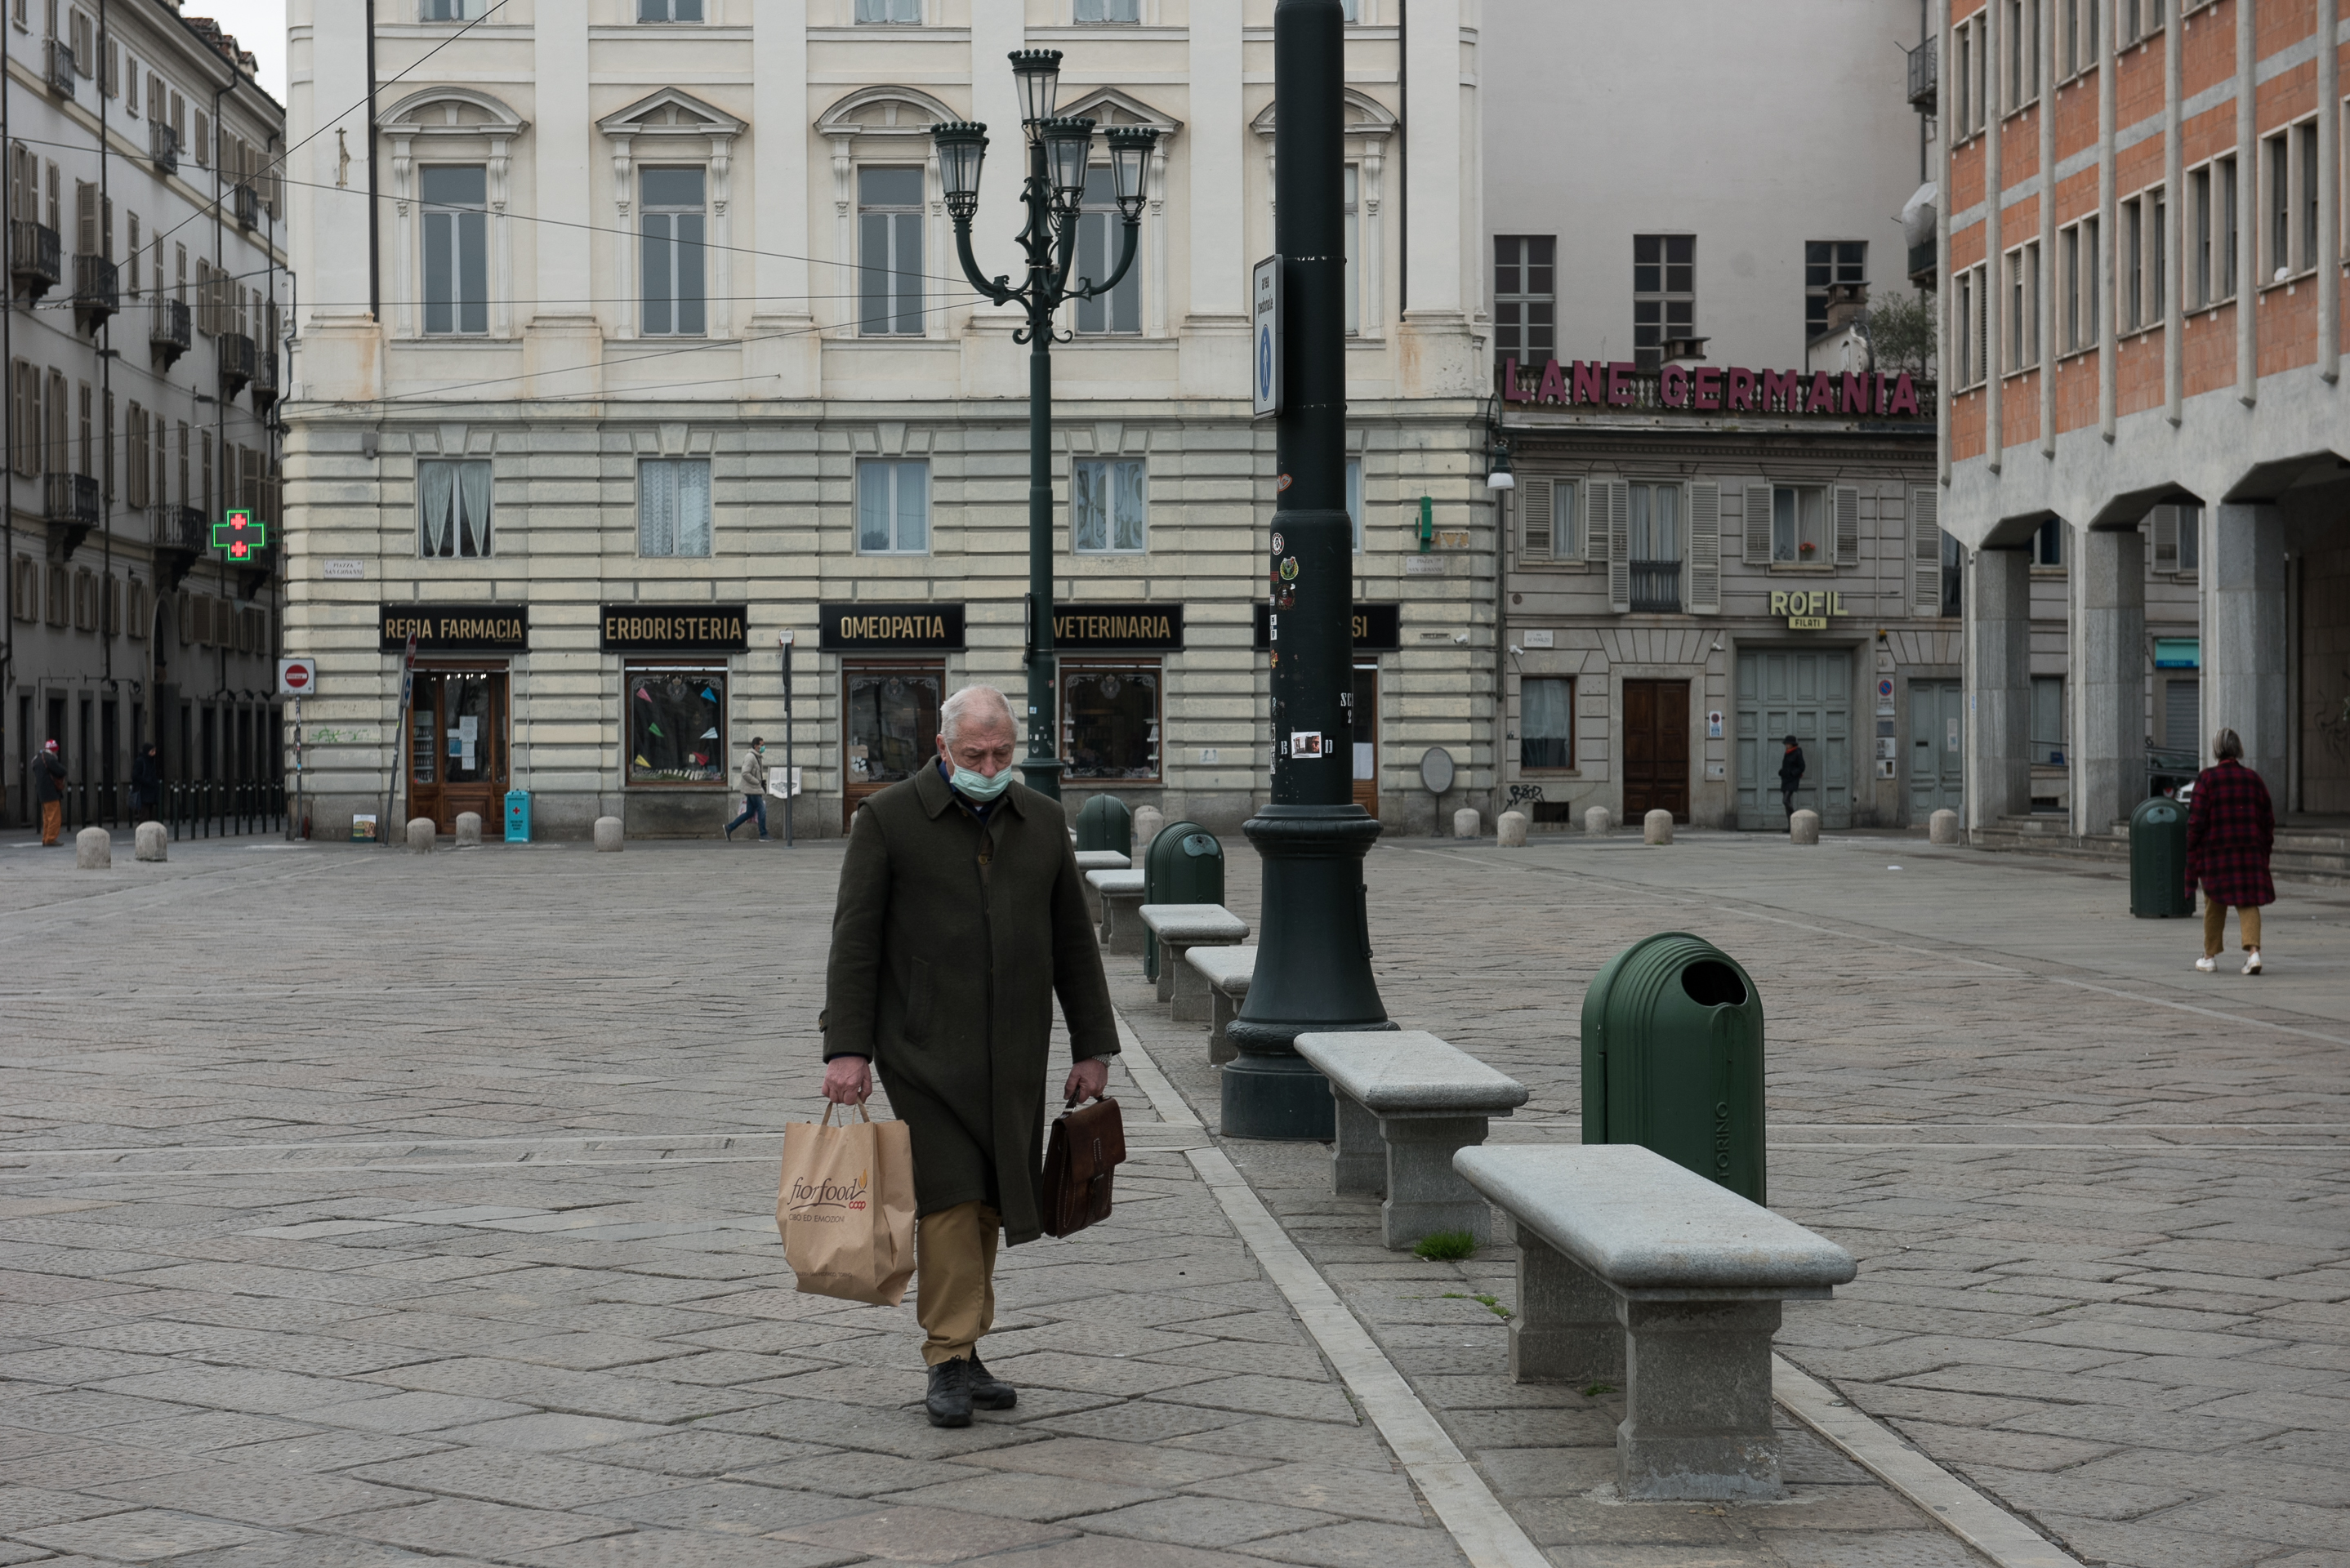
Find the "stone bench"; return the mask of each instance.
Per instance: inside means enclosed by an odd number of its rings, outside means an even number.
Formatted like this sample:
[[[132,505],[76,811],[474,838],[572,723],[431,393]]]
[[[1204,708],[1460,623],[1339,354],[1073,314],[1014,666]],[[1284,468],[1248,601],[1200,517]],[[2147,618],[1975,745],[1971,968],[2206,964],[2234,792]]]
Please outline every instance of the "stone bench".
[[[1185,954],[1185,966],[1198,974],[1208,989],[1211,1015],[1209,1054],[1211,1065],[1234,1060],[1238,1054],[1226,1030],[1244,1002],[1259,950],[1254,946],[1191,947]]]
[[[1185,961],[1187,953],[1195,948],[1236,946],[1250,934],[1250,926],[1220,904],[1144,904],[1138,910],[1143,924],[1156,936],[1159,949],[1158,998],[1170,1004],[1171,1017],[1178,1022],[1205,1022],[1213,1012],[1205,980]]]
[[[1101,942],[1108,952],[1139,955],[1144,950],[1145,929],[1135,912],[1139,909],[1145,889],[1145,872],[1131,870],[1094,870],[1084,874],[1099,905]]]
[[[1118,851],[1076,850],[1074,858],[1082,877],[1095,870],[1125,870],[1130,867],[1130,857]],[[1097,890],[1087,880],[1085,886],[1087,903],[1097,927],[1100,926],[1102,919],[1102,909]]]
[[[1783,1497],[1773,1416],[1771,1347],[1784,1299],[1824,1299],[1856,1276],[1855,1260],[1842,1248],[1640,1146],[1523,1146],[1461,1148],[1453,1164],[1473,1187],[1512,1216],[1518,1236],[1516,1312],[1510,1323],[1510,1366],[1514,1380],[1604,1381],[1626,1390],[1627,1414],[1617,1431],[1620,1493],[1627,1499],[1727,1501]]]
[[[1434,1232],[1466,1231],[1482,1246],[1492,1238],[1489,1205],[1453,1168],[1454,1151],[1483,1142],[1490,1116],[1507,1116],[1528,1098],[1526,1087],[1430,1033],[1409,1031],[1321,1033],[1298,1035],[1295,1048],[1329,1080],[1336,1112],[1332,1162],[1334,1191],[1382,1195],[1382,1240],[1388,1249],[1408,1249]]]

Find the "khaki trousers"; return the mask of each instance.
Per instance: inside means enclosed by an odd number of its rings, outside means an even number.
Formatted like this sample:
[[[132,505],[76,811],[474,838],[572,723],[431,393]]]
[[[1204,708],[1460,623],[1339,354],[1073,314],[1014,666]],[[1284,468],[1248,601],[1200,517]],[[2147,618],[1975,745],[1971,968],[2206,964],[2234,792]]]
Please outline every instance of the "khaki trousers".
[[[974,1355],[977,1341],[992,1329],[994,1306],[993,1277],[1002,1222],[1000,1212],[974,1200],[920,1216],[917,1229],[917,1316],[927,1335],[922,1351],[927,1366]]]
[[[2228,906],[2206,897],[2204,903],[2204,940],[2206,956],[2216,958],[2224,949],[2224,926]],[[2247,951],[2257,950],[2261,944],[2261,907],[2249,906],[2238,908],[2240,932],[2243,949]]]
[[[40,804],[42,843],[44,846],[53,846],[58,843],[62,826],[62,801],[49,801]]]

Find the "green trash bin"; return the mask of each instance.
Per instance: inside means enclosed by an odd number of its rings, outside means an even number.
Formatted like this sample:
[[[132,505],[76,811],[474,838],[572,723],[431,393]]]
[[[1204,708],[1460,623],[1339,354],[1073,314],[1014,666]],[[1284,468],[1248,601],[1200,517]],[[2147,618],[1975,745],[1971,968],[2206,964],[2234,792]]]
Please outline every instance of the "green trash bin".
[[[2158,919],[2186,917],[2196,913],[2196,897],[2187,881],[2188,809],[2173,798],[2158,796],[2147,799],[2133,811],[2129,823],[2130,905],[2133,917]]]
[[[1111,851],[1132,857],[1132,815],[1121,798],[1106,793],[1090,796],[1076,815],[1076,848],[1080,851]]]
[[[1145,852],[1145,904],[1223,903],[1223,859],[1220,842],[1198,824],[1188,820],[1167,823]],[[1145,932],[1145,977],[1155,982],[1159,977],[1159,951],[1154,933]]]
[[[1763,1088],[1763,1014],[1756,987],[1739,963],[1702,939],[1681,931],[1645,937],[1607,961],[1586,989],[1582,1013],[1582,1140],[1585,1144],[1629,1143],[1645,1147],[1758,1203],[1766,1204]]]

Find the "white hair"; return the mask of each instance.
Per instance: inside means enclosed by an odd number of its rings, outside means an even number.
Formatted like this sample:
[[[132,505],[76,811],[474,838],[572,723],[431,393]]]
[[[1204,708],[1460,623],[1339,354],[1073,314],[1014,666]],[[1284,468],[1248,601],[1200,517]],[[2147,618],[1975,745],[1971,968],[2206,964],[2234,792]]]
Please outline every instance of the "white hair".
[[[997,721],[1016,738],[1019,730],[1008,700],[1003,691],[990,685],[975,684],[959,689],[947,699],[941,711],[941,732],[951,746],[966,717],[984,728],[993,728]]]

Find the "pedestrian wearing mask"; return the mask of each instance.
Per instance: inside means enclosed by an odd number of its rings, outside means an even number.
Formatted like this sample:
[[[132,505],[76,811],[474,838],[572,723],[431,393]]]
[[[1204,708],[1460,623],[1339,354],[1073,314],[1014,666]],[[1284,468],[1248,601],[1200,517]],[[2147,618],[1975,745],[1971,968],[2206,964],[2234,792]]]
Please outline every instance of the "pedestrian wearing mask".
[[[765,842],[769,839],[764,803],[768,783],[767,768],[764,759],[763,739],[754,736],[738,775],[738,782],[744,794],[743,811],[725,826],[725,836],[730,841],[733,829],[756,817],[759,841]]]
[[[935,1427],[967,1427],[972,1409],[1011,1409],[1017,1393],[985,1369],[977,1346],[993,1325],[997,1240],[1017,1246],[1042,1233],[1045,1090],[1055,998],[1066,1023],[1075,1064],[1061,1092],[1070,1101],[1101,1096],[1118,1042],[1097,943],[1061,804],[1013,780],[1019,728],[1001,691],[972,685],[942,704],[936,762],[868,799],[855,815],[838,890],[823,1018],[826,1096],[838,1105],[862,1104],[878,1069],[895,1114],[910,1129],[917,1200],[917,1319],[926,1333],[927,1417]]]
[[[2263,971],[2261,950],[2262,909],[2276,900],[2269,862],[2275,833],[2272,798],[2261,775],[2241,764],[2242,742],[2235,731],[2223,727],[2213,739],[2214,765],[2199,774],[2193,787],[2189,818],[2187,877],[2190,887],[2199,884],[2204,894],[2204,954],[2195,965],[2202,972],[2215,971],[2223,947],[2226,909],[2237,909],[2242,946],[2248,956],[2241,972],[2255,976]]]

